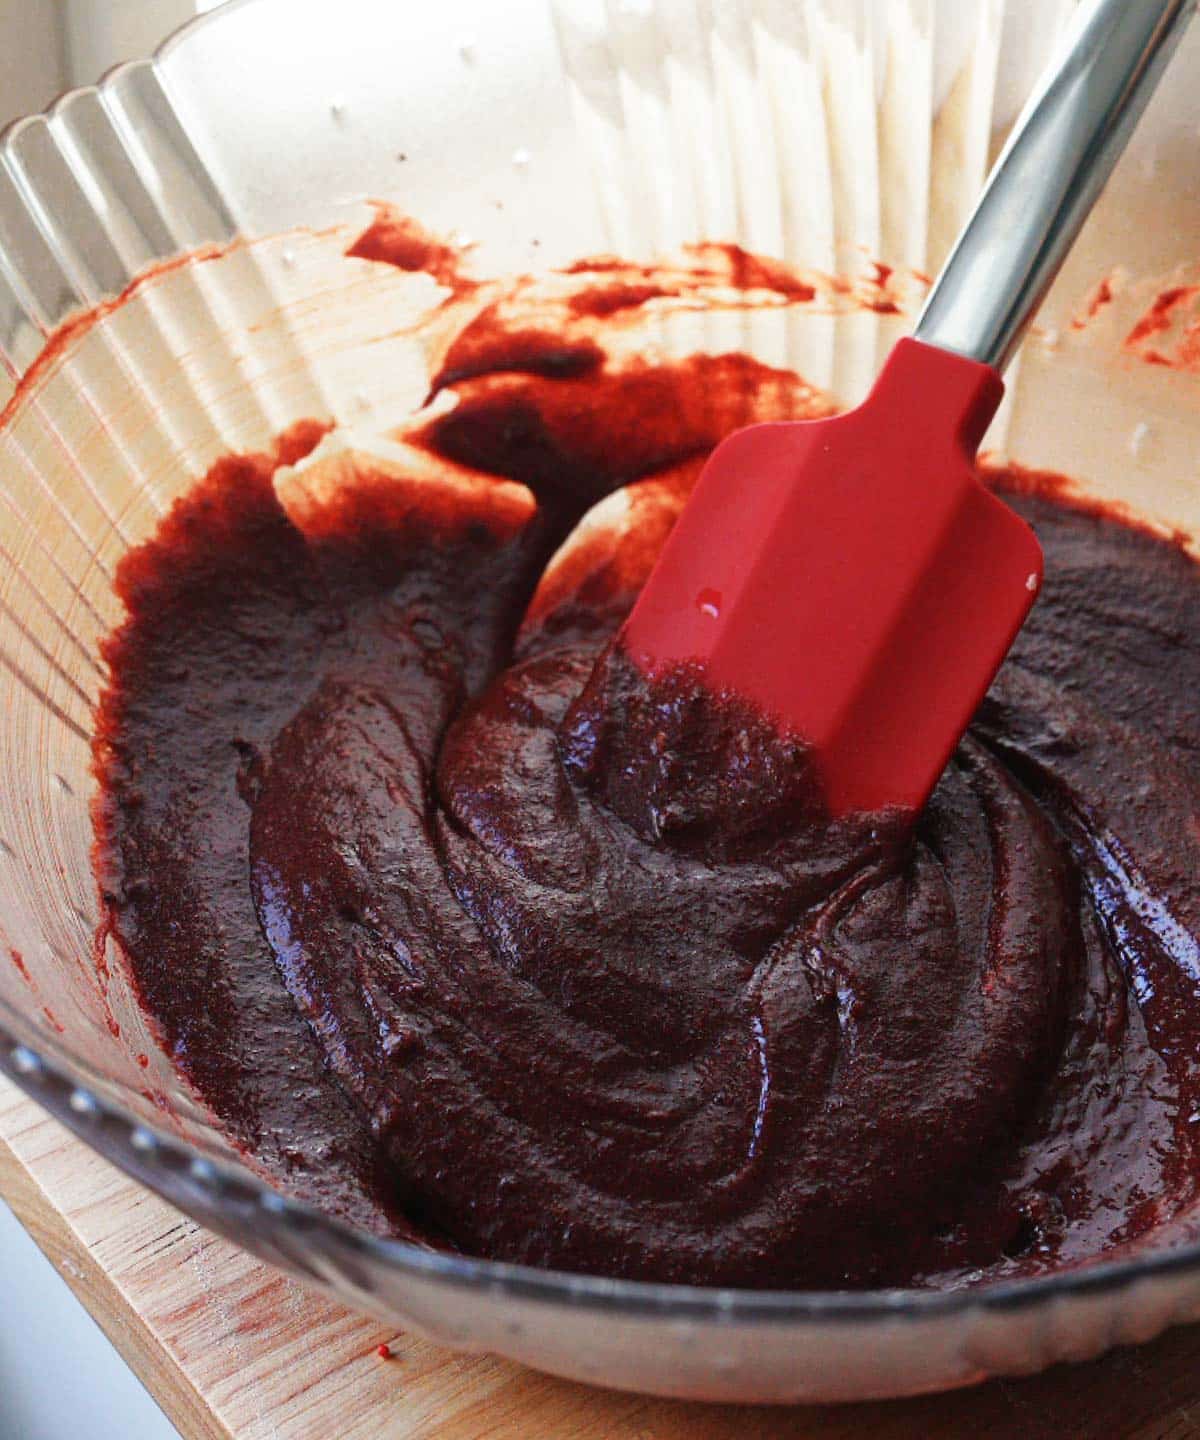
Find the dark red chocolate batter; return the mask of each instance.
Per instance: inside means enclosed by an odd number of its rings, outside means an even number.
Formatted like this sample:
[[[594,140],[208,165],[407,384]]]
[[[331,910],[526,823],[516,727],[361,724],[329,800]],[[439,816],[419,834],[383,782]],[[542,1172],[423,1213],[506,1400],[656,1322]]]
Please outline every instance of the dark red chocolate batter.
[[[1200,574],[1179,545],[1059,498],[1048,477],[996,475],[1045,545],[1047,584],[1039,605],[924,814],[821,823],[799,746],[685,669],[646,685],[614,654],[593,674],[707,450],[737,422],[824,412],[827,403],[793,377],[732,354],[656,364],[612,358],[603,341],[613,317],[671,291],[657,276],[581,267],[568,323],[545,330],[497,305],[480,312],[442,359],[458,405],[404,431],[412,466],[342,462],[335,491],[277,471],[321,441],[319,425],[291,432],[272,454],[224,460],[123,563],[119,585],[129,616],[107,645],[111,676],[98,727],[97,865],[106,911],[143,1003],[179,1069],[253,1161],[282,1186],[357,1222],[494,1257],[612,1275],[759,1286],[951,1285],[1074,1265],[1146,1239],[1193,1204],[1200,1186],[1200,828]],[[594,501],[626,486],[635,524],[602,526],[538,587],[551,555]],[[356,252],[387,260],[385,235]],[[398,258],[418,266],[409,229]]]

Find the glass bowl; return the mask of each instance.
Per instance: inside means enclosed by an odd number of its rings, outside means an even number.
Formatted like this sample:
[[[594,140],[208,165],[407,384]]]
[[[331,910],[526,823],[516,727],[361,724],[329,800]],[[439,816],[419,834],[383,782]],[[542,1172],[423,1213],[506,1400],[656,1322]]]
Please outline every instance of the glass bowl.
[[[89,858],[90,740],[103,634],[121,617],[112,582],[117,561],[221,453],[258,448],[296,419],[317,415],[369,436],[420,404],[427,375],[407,333],[431,303],[432,282],[343,254],[370,214],[363,197],[383,197],[468,246],[483,275],[541,270],[596,251],[649,259],[695,240],[728,240],[832,274],[864,277],[878,258],[905,273],[912,301],[945,252],[1070,3],[906,0],[450,0],[431,8],[373,0],[236,0],[172,38],[153,61],[131,65],[9,130],[0,145],[0,750],[0,1069],[100,1153],[214,1230],[354,1306],[457,1347],[494,1351],[565,1376],[667,1395],[741,1401],[846,1400],[914,1393],[1038,1368],[1151,1337],[1170,1322],[1200,1317],[1200,1250],[1187,1220],[1136,1257],[1047,1278],[950,1292],[762,1293],[612,1281],[459,1258],[357,1233],[268,1188],[242,1163],[153,1042],[102,934]],[[1187,537],[1200,537],[1200,385],[1186,367],[1151,364],[1125,337],[1163,278],[1192,261],[1200,204],[1192,167],[1200,100],[1187,78],[1200,58],[1200,32],[1191,36],[1027,343],[988,446],[1016,461],[1078,475],[1087,488]],[[801,316],[733,315],[685,328],[673,343],[740,348],[792,364],[848,402],[859,398],[906,319],[817,305]]]

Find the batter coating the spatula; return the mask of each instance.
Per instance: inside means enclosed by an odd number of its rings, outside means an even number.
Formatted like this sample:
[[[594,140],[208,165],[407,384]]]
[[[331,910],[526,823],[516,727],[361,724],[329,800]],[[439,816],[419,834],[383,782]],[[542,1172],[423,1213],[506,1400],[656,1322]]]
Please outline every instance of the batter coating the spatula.
[[[319,423],[292,430],[272,453],[222,461],[121,566],[127,618],[107,642],[111,675],[97,730],[96,866],[112,933],[164,1047],[231,1136],[277,1184],[354,1221],[475,1254],[601,1274],[764,1287],[946,1286],[1070,1267],[1152,1241],[1188,1212],[1200,1187],[1200,914],[1194,877],[1200,872],[1200,573],[1179,544],[1069,501],[1054,478],[1004,471],[990,478],[1036,529],[1046,554],[1046,591],[925,812],[822,821],[799,744],[683,666],[646,681],[605,651],[710,447],[738,422],[828,413],[830,401],[795,376],[735,354],[649,362],[610,343],[622,322],[679,283],[672,274],[608,262],[577,266],[553,313],[490,301],[442,354],[434,391],[452,384],[458,403],[422,412],[383,459],[336,449]],[[421,269],[422,247],[383,216],[357,253]],[[551,559],[593,504],[619,491],[628,507]],[[706,260],[735,289],[747,257],[710,250]],[[766,270],[745,283],[804,304]]]

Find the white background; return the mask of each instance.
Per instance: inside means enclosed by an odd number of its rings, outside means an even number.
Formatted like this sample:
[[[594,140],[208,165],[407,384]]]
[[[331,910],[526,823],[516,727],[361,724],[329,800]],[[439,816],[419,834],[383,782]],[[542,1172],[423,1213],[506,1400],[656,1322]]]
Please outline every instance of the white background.
[[[153,1440],[176,1440],[177,1434],[49,1263],[4,1205],[0,1204],[0,1440]]]

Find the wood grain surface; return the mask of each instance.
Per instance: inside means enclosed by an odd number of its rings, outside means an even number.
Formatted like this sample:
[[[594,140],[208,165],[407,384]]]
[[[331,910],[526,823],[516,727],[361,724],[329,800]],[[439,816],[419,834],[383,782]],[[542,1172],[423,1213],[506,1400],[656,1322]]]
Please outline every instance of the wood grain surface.
[[[0,1195],[7,1201],[187,1440],[516,1440],[723,1440],[903,1440],[940,1437],[1166,1440],[1200,1437],[1200,1326],[1174,1331],[1149,1346],[1119,1352],[1084,1366],[1061,1366],[1039,1377],[916,1400],[844,1407],[765,1409],[690,1405],[601,1391],[547,1377],[489,1357],[459,1355],[356,1316],[217,1239],[117,1172],[0,1079]],[[396,1357],[385,1362],[374,1353],[381,1342],[389,1342]]]

